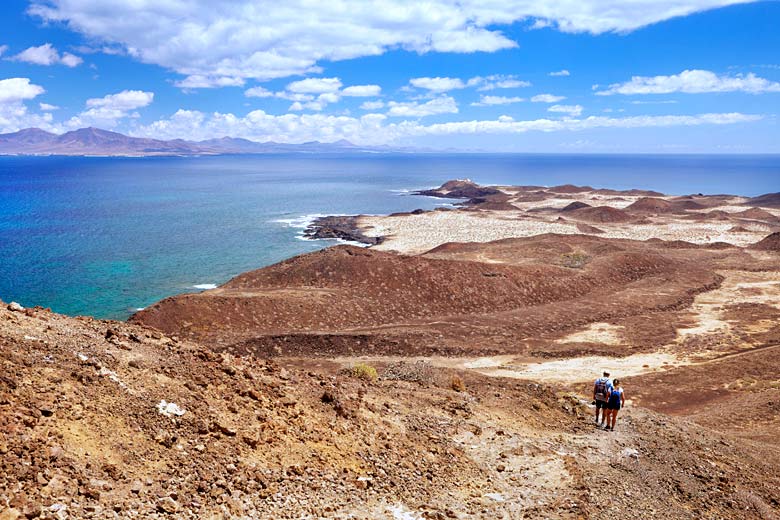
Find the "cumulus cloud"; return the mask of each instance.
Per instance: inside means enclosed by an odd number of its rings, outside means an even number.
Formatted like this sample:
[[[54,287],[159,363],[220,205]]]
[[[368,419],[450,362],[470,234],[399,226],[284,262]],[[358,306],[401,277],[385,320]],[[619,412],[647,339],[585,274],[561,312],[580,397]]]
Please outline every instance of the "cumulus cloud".
[[[32,99],[45,92],[44,87],[30,83],[30,78],[9,78],[0,80],[0,104],[18,103],[27,100]]]
[[[476,87],[480,91],[486,91],[500,89],[518,88],[531,86],[530,82],[517,79],[515,75],[504,75],[496,74],[487,76],[476,76],[464,81],[460,78],[442,77],[427,77],[413,78],[408,82],[411,86],[427,90],[432,93],[437,94],[470,87]]]
[[[428,90],[433,93],[441,93],[453,90],[466,88],[467,84],[459,78],[441,77],[421,77],[417,78],[409,79],[409,84],[414,87]]]
[[[388,103],[389,110],[387,115],[397,117],[423,117],[433,115],[452,113],[458,113],[458,108],[455,99],[449,96],[440,96],[424,103],[414,102],[398,102],[392,101]]]
[[[175,82],[175,86],[185,89],[211,88],[218,87],[239,87],[244,85],[245,81],[242,77],[222,76],[216,76],[200,74],[194,74],[188,76],[182,80]]]
[[[40,104],[39,102],[39,109],[42,111],[52,111],[57,110],[61,107],[54,105],[50,104],[41,102]]]
[[[136,115],[131,111],[148,106],[154,100],[154,93],[137,90],[125,90],[118,93],[105,96],[101,98],[91,98],[86,101],[86,109],[78,115],[73,117],[65,125],[70,128],[79,128],[87,126],[96,126],[106,128],[114,128],[121,119]]]
[[[80,57],[67,52],[60,54],[49,42],[40,46],[28,48],[13,57],[13,60],[39,65],[47,66],[52,65],[61,64],[71,68],[75,67],[84,62]]]
[[[374,101],[366,101],[361,104],[359,108],[363,110],[376,110],[384,108],[385,104],[382,100],[376,100]]]
[[[549,94],[540,94],[532,97],[531,100],[533,102],[552,103],[556,103],[567,98],[564,96],[560,96]]]
[[[516,103],[523,102],[527,100],[525,98],[517,97],[494,96],[490,95],[482,95],[479,102],[472,103],[472,106],[483,106],[500,105]]]
[[[582,112],[584,108],[580,105],[556,105],[550,106],[548,109],[549,112],[564,113],[572,117],[578,117]]]
[[[381,91],[381,87],[378,85],[355,85],[344,88],[341,92],[341,96],[356,97],[371,97],[380,95]]]
[[[132,135],[169,139],[181,137],[198,140],[227,135],[255,140],[299,143],[314,140],[329,142],[344,139],[361,144],[387,144],[422,136],[443,136],[455,134],[516,134],[535,131],[547,132],[580,131],[597,128],[639,128],[738,124],[759,121],[762,116],[740,113],[713,113],[694,115],[676,115],[617,117],[594,116],[582,118],[519,120],[503,115],[496,119],[452,122],[425,125],[417,121],[390,122],[385,115],[373,113],[358,117],[317,114],[295,114],[273,115],[260,110],[253,111],[242,117],[229,113],[206,113],[190,110],[179,110],[170,117],[132,129]]]
[[[315,94],[336,92],[341,88],[342,84],[341,79],[334,77],[332,78],[308,78],[293,82],[287,85],[286,90],[294,93]]]
[[[757,94],[769,92],[780,92],[780,83],[767,80],[757,76],[753,73],[732,76],[721,75],[705,70],[686,70],[678,74],[665,76],[661,75],[652,77],[634,76],[629,82],[612,84],[605,90],[595,93],[604,96],[618,94],[630,95],[641,94],[698,93],[731,92],[743,92],[753,94]]]
[[[32,127],[38,127],[51,130],[52,114],[33,114],[29,113],[25,102],[35,98],[45,92],[44,87],[31,83],[29,78],[17,78],[0,79],[0,133],[13,132],[23,128]]]
[[[610,31],[628,31],[664,20],[747,0],[587,0],[576,2],[565,0],[508,0],[501,2],[432,0],[424,3],[407,0],[345,0],[338,2],[311,2],[307,0],[290,0],[274,7],[252,0],[235,0],[230,2],[163,0],[150,2],[115,0],[107,10],[104,0],[33,0],[28,12],[48,22],[62,22],[96,42],[121,46],[134,58],[168,68],[187,77],[182,83],[191,87],[225,84],[225,78],[262,80],[311,73],[319,70],[318,62],[379,55],[392,48],[416,52],[491,52],[518,46],[501,31],[515,22],[531,22],[533,27],[552,27],[560,31],[599,33]]]
[[[518,79],[515,75],[492,75],[485,77],[475,77],[468,80],[468,86],[478,85],[477,91],[485,91],[500,89],[520,88],[532,86],[530,82]]]
[[[243,94],[247,97],[258,97],[260,98],[273,97],[274,93],[261,86],[257,86],[246,90]]]
[[[563,77],[570,76],[570,72],[568,70],[564,69],[563,70],[551,72],[550,71],[549,76],[558,77]]]

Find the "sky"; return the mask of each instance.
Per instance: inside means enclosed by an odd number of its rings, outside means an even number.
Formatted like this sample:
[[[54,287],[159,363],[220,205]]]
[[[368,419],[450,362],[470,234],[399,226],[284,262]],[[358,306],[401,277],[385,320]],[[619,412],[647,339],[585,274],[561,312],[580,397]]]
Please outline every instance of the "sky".
[[[389,0],[271,1],[257,0],[1,0],[0,5],[0,134],[34,126],[56,133],[92,126],[140,137],[199,140],[225,136],[290,143],[345,140],[358,144],[508,152],[571,153],[780,153],[780,1],[708,0],[445,0],[411,1]]]

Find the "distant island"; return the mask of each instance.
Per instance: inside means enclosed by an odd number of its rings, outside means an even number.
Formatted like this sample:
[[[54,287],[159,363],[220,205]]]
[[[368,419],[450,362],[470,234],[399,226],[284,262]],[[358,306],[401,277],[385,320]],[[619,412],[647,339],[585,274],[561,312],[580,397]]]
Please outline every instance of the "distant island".
[[[257,142],[241,138],[225,137],[199,141],[189,141],[180,139],[164,140],[126,136],[120,133],[90,127],[67,132],[60,135],[37,128],[29,128],[10,133],[0,134],[0,155],[60,155],[83,156],[89,155],[110,156],[157,156],[284,153],[355,153],[398,152],[411,151],[411,149],[383,146],[358,146],[346,140],[341,140],[329,143],[314,141],[297,144],[271,142]]]

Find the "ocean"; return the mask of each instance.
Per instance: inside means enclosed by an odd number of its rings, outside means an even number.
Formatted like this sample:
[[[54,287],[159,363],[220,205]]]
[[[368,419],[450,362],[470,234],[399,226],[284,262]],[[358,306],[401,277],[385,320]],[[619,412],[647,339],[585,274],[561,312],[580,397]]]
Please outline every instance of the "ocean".
[[[240,273],[331,245],[336,242],[302,240],[300,234],[308,221],[319,214],[377,214],[433,208],[447,201],[408,195],[410,190],[437,186],[452,178],[469,178],[481,184],[555,185],[568,183],[618,189],[643,188],[672,194],[729,193],[752,196],[780,190],[780,156],[534,155],[484,154],[332,154],[324,155],[282,154],[197,157],[122,158],[118,157],[0,157],[0,299],[28,306],[39,305],[70,315],[89,315],[101,318],[125,319],[133,312],[167,296],[211,288]]]

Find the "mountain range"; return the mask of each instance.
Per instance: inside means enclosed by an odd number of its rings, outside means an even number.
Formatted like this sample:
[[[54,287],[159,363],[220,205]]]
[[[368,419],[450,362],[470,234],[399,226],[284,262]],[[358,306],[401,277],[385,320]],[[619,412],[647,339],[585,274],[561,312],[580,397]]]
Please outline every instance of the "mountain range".
[[[315,141],[298,144],[267,142],[257,142],[240,138],[225,137],[200,141],[190,141],[179,139],[167,140],[133,137],[111,131],[90,127],[59,134],[51,133],[38,128],[29,128],[10,133],[0,134],[0,155],[95,155],[140,156],[244,154],[285,153],[383,152],[403,150],[384,146],[374,147],[362,147],[345,140],[328,143]]]

